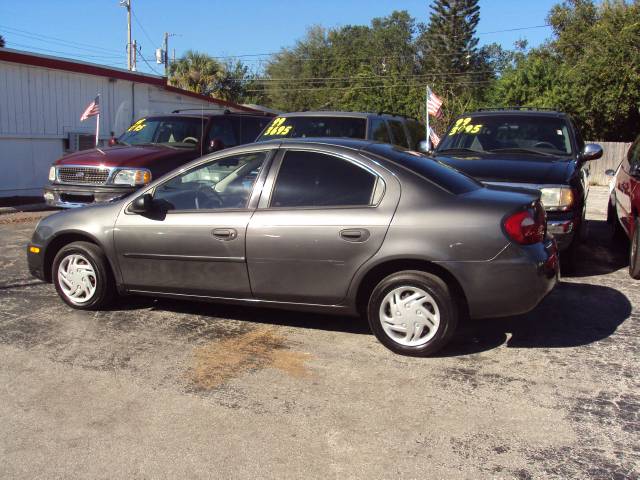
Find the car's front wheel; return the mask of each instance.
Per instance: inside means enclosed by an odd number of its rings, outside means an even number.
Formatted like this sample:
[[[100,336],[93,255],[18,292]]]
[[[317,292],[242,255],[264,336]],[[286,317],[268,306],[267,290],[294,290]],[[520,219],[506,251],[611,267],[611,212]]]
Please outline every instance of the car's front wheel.
[[[640,279],[640,256],[638,251],[640,246],[640,223],[637,217],[634,217],[633,222],[634,229],[630,244],[629,255],[629,273],[632,278],[636,279]]]
[[[60,249],[53,262],[52,277],[56,290],[65,303],[76,309],[89,310],[99,309],[107,305],[111,299],[114,291],[114,284],[106,257],[101,249],[96,245],[86,242],[73,242]]]
[[[401,354],[415,356],[428,356],[442,348],[452,337],[458,322],[458,309],[448,285],[440,278],[429,273],[418,271],[402,271],[385,277],[374,289],[370,297],[367,310],[370,327],[380,342],[392,351]]]

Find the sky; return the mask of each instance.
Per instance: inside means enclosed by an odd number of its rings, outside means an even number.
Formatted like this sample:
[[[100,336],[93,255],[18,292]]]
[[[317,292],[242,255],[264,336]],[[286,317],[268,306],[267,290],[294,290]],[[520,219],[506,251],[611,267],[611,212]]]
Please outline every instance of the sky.
[[[273,52],[291,45],[304,36],[307,28],[313,25],[335,27],[353,24],[369,24],[372,18],[389,15],[393,10],[406,10],[419,21],[428,21],[430,0],[325,0],[275,1],[239,0],[231,1],[209,0],[131,0],[134,14],[132,22],[133,38],[141,45],[142,55],[148,60],[149,66],[139,57],[137,70],[148,73],[162,73],[164,67],[155,63],[155,49],[161,46],[164,32],[176,34],[170,38],[170,55],[175,47],[177,58],[188,49],[200,50],[214,56],[252,55]],[[126,68],[126,9],[120,6],[118,0],[25,0],[21,2],[0,0],[0,32],[10,48]],[[539,45],[552,34],[548,27],[505,32],[504,30],[545,25],[549,9],[560,0],[480,0],[481,20],[477,30],[481,44],[496,42],[509,49],[517,39],[528,39],[530,47]],[[264,57],[243,57],[252,69],[259,69]]]

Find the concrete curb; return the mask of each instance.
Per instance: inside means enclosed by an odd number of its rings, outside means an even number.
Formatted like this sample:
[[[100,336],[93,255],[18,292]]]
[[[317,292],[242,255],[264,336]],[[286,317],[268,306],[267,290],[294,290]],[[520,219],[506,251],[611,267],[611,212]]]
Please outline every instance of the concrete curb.
[[[6,214],[10,214],[24,212],[34,212],[50,210],[56,210],[56,208],[48,205],[44,203],[39,203],[35,204],[18,205],[9,207],[0,207],[0,215]]]

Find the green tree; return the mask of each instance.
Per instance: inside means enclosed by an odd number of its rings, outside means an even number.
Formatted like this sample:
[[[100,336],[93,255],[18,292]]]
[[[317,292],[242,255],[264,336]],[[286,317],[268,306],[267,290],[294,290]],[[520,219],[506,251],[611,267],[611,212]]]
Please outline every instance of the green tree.
[[[549,14],[548,21],[553,28],[554,38],[544,45],[516,57],[512,66],[506,70],[497,82],[489,96],[495,102],[502,100],[502,104],[552,107],[571,113],[580,125],[586,137],[596,140],[629,141],[636,136],[640,119],[638,108],[640,102],[640,1],[606,0],[599,4],[589,0],[568,0],[555,6]]]
[[[498,45],[492,45],[479,49],[476,29],[480,19],[480,8],[477,0],[437,0],[432,4],[429,23],[419,25],[420,33],[416,41],[420,70],[434,92],[445,100],[443,110],[445,114],[444,119],[433,121],[437,128],[443,130],[453,117],[466,110],[472,109],[483,101],[486,82],[493,78],[495,65],[505,53]]]
[[[218,61],[206,54],[198,52],[189,49],[180,59],[170,65],[169,70],[169,84],[183,89],[206,95],[212,95],[214,92],[223,67]]]
[[[177,61],[170,65],[169,72],[169,84],[194,92],[239,103],[251,101],[253,97],[247,94],[248,86],[255,76],[250,74],[246,65],[239,61],[230,61],[223,63],[206,54],[189,50]]]

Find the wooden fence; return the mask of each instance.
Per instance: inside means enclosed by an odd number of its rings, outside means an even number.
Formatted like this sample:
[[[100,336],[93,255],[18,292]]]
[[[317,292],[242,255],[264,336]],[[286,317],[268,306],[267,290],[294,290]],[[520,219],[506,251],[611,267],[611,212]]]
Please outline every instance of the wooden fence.
[[[614,142],[599,142],[587,142],[590,143],[597,143],[601,145],[604,151],[603,158],[590,162],[590,169],[589,182],[593,185],[609,185],[610,177],[606,176],[605,171],[609,169],[615,170],[627,154],[629,148],[632,143]]]

